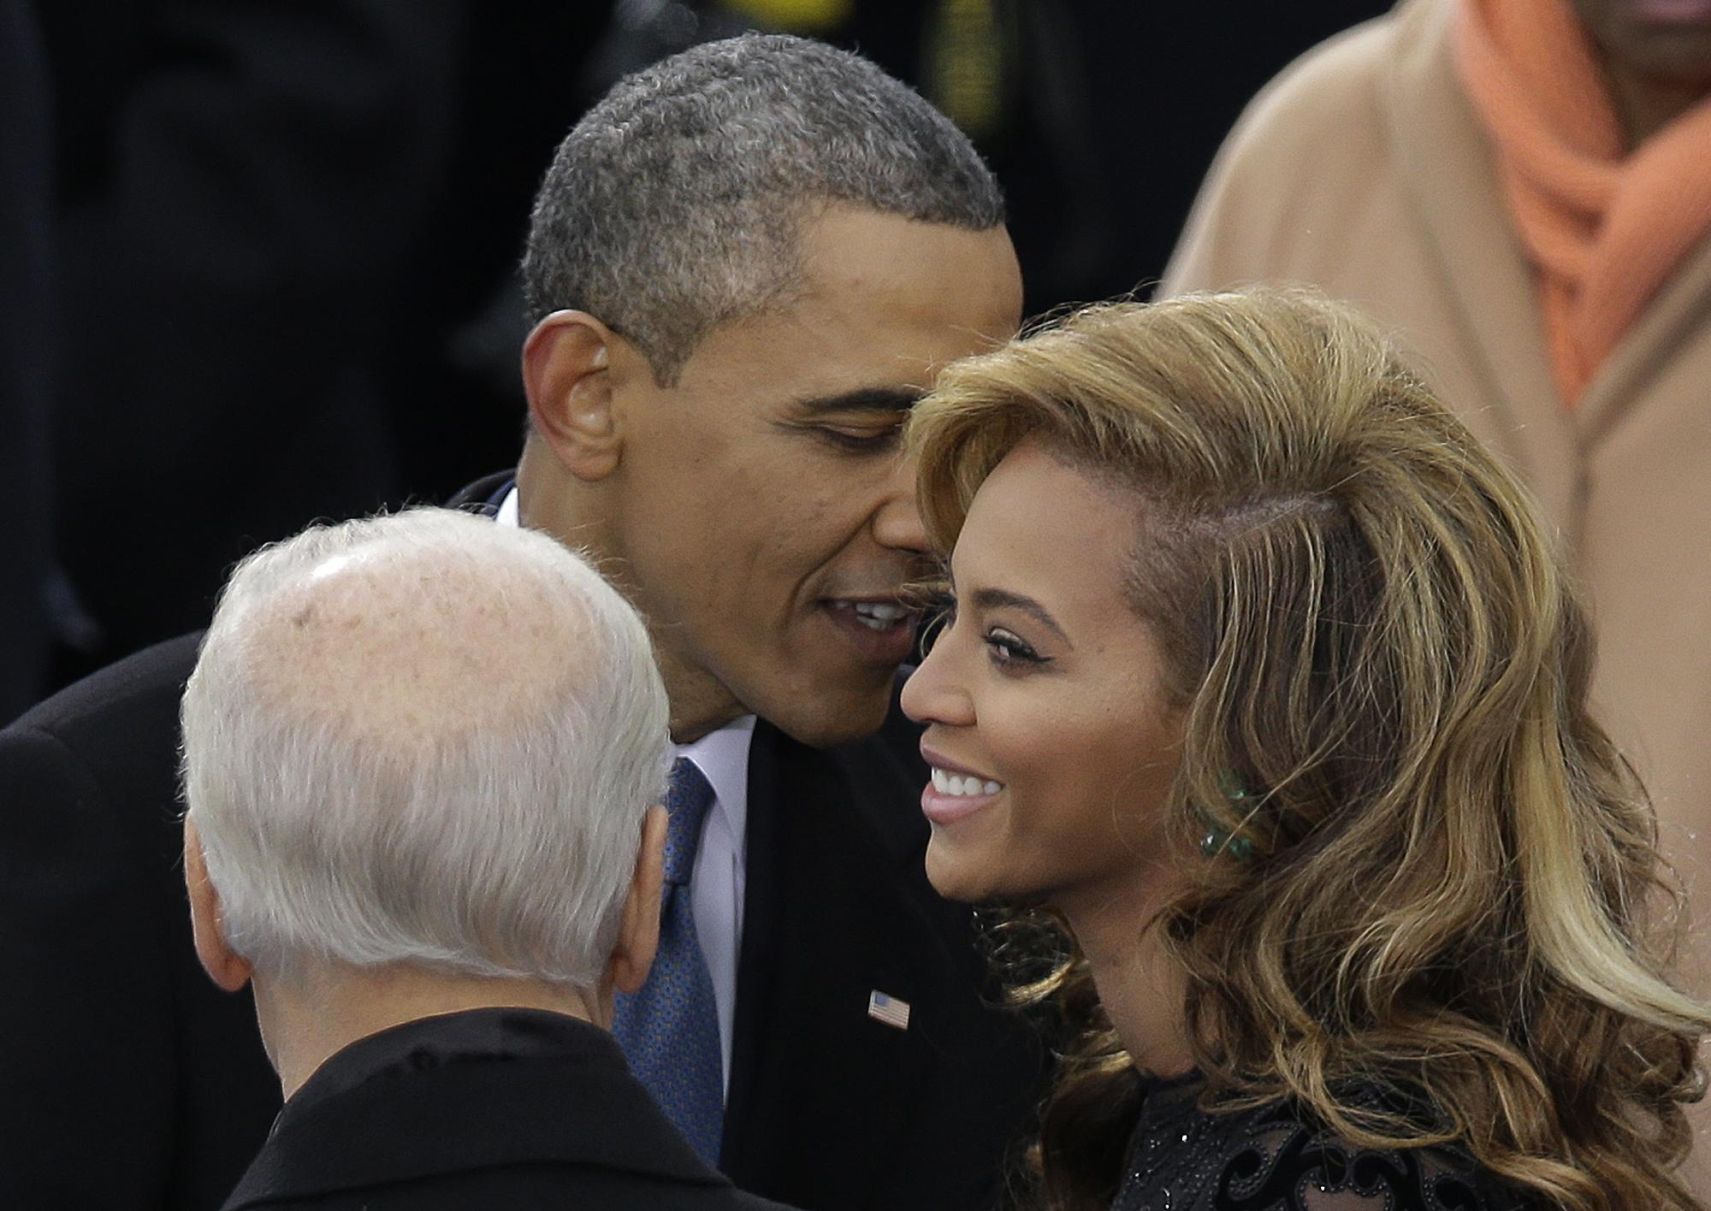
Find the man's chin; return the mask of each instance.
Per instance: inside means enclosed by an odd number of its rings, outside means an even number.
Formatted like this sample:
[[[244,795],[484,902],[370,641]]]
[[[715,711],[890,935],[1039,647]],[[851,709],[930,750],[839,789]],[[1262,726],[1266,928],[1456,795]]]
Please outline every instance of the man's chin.
[[[759,711],[760,716],[796,741],[814,748],[828,748],[864,738],[878,731],[884,723],[890,708],[892,698],[889,682],[882,688],[870,693],[829,695],[809,709],[803,709],[803,703],[787,704],[776,712]]]

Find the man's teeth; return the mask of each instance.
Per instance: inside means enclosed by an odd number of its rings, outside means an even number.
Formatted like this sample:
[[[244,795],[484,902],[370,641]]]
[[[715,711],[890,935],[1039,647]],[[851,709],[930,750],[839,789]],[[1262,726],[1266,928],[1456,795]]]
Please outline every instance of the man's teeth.
[[[934,767],[931,771],[932,784],[936,792],[942,795],[972,797],[995,795],[1003,789],[1003,784],[971,775],[959,775]]]
[[[853,603],[840,603],[840,607],[852,611],[857,619],[864,625],[876,631],[888,630],[908,615],[909,611],[902,606],[893,603],[873,602],[855,602]]]

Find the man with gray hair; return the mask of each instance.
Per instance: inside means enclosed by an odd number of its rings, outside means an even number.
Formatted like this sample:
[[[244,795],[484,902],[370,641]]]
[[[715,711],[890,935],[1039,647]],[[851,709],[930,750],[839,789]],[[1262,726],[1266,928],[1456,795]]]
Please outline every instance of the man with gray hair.
[[[565,139],[538,195],[523,271],[532,324],[521,358],[531,423],[518,467],[472,486],[455,502],[583,550],[645,617],[668,695],[675,756],[660,954],[642,990],[617,999],[613,1029],[634,1071],[696,1151],[744,1189],[817,1211],[991,1207],[1040,1080],[1040,1048],[992,1002],[969,911],[937,899],[924,877],[919,734],[895,707],[895,672],[912,650],[915,619],[905,589],[928,559],[899,427],[946,362],[1002,342],[1019,325],[1021,286],[996,183],[964,136],[920,97],[858,57],[798,38],[752,36],[696,47],[621,82]],[[0,887],[0,916],[71,932],[119,974],[123,997],[97,996],[61,960],[66,947],[0,946],[0,967],[44,990],[20,1013],[0,994],[0,1071],[19,1075],[15,1109],[0,1085],[0,1149],[30,1139],[19,1173],[58,1196],[20,1204],[202,1209],[237,1145],[252,1153],[274,1105],[257,1094],[261,1061],[240,1012],[183,985],[188,945],[167,922],[182,904],[152,846],[167,806],[172,703],[192,649],[183,641],[141,655],[66,691],[0,735],[0,793],[30,810],[0,817],[0,860],[13,848],[21,869],[78,871],[79,900],[46,878]],[[108,1124],[114,1156],[99,1174],[51,1160],[58,1146],[38,1124],[46,1097],[60,1120]],[[63,1037],[99,1098],[5,1038]],[[136,1079],[109,1080],[120,1061],[90,1046],[123,1038]]]
[[[229,992],[251,983],[262,1036],[288,1100],[271,1136],[226,1207],[477,1208],[537,1204],[654,1208],[766,1208],[694,1157],[633,1078],[608,1035],[613,990],[638,990],[653,956],[659,920],[668,764],[667,703],[642,622],[582,559],[546,537],[442,509],[315,528],[248,558],[230,578],[183,698],[184,858],[196,951],[210,977]]]

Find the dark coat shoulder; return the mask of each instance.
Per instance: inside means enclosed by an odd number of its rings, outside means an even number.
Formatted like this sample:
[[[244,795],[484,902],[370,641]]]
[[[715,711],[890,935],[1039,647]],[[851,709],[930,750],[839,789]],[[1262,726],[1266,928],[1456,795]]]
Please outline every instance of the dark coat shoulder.
[[[189,635],[143,651],[54,695],[0,732],[0,998],[0,1207],[152,1207],[197,1211],[217,1207],[263,1139],[280,1102],[278,1085],[260,1045],[250,996],[222,994],[203,974],[193,953],[182,881],[177,774],[179,696],[195,662],[199,636]],[[90,1141],[99,1141],[100,1164],[90,1164]]]
[[[226,1204],[226,1211],[474,1211],[584,1207],[613,1211],[789,1211],[778,1204],[739,1191],[697,1157],[631,1075],[615,1042],[602,1029],[555,1013],[515,1008],[484,1008],[420,1019],[360,1039],[331,1056],[288,1101],[264,1147]]]

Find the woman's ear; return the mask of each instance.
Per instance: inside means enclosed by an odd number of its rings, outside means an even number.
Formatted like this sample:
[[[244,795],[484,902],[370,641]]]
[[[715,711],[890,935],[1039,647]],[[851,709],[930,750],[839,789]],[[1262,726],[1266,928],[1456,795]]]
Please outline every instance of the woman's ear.
[[[622,441],[613,407],[612,379],[609,371],[613,344],[620,339],[597,318],[582,311],[561,310],[544,317],[535,327],[524,344],[522,359],[523,379],[534,427],[561,464],[578,479],[591,482],[606,478],[618,465]]]

